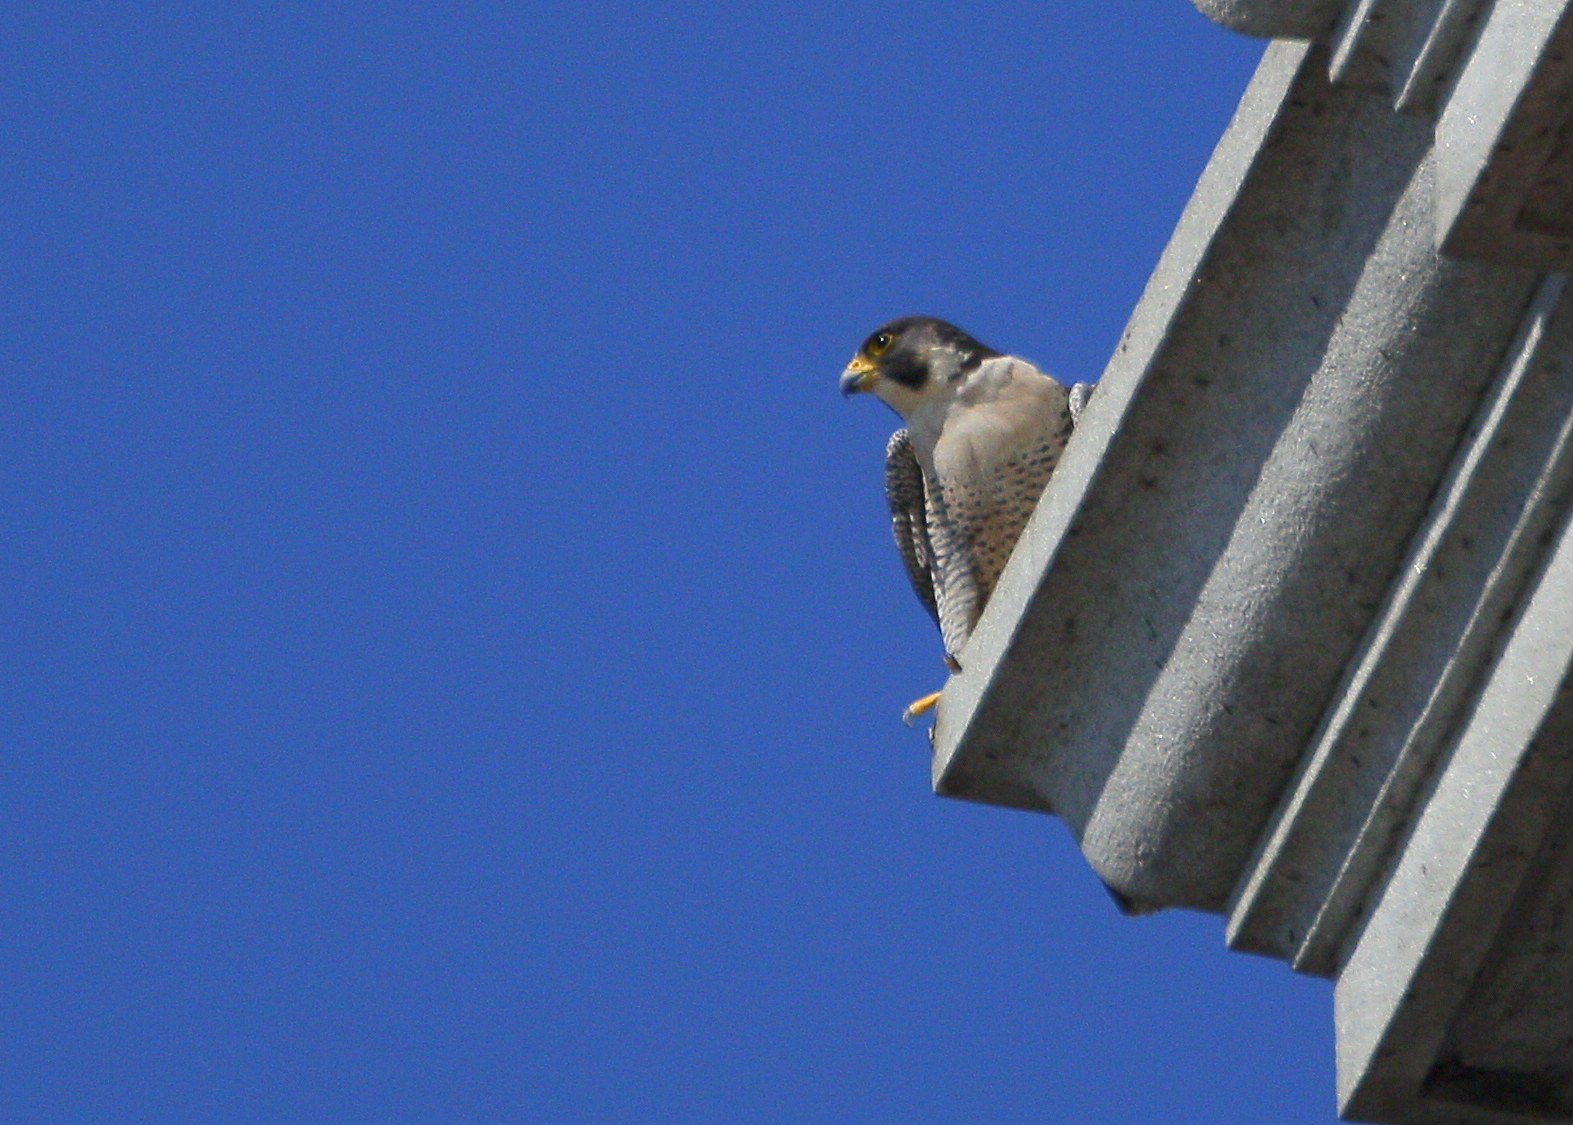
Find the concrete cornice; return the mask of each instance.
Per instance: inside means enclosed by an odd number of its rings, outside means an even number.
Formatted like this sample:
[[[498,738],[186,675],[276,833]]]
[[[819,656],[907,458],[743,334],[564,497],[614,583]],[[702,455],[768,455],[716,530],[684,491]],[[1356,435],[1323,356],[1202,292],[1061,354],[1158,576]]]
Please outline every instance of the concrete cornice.
[[[936,784],[943,793],[1051,810],[1067,821],[1102,878],[1136,904],[1222,909],[1333,688],[1382,598],[1409,536],[1530,296],[1535,274],[1436,256],[1427,215],[1433,192],[1429,129],[1363,93],[1327,84],[1324,52],[1299,42],[1274,43],[1157,271],[1036,516],[947,692],[936,731]]]
[[[1313,39],[1327,32],[1331,27],[1342,5],[1342,0],[1193,0],[1194,6],[1210,19],[1232,30],[1251,36]]]
[[[1573,610],[1573,297],[1559,272],[1573,263],[1573,25],[1562,0],[1362,0],[1349,4],[1198,4],[1235,28],[1302,29],[1272,44],[1203,176],[945,693],[935,721],[934,786],[948,795],[1050,812],[1066,820],[1091,865],[1132,912],[1180,905],[1225,913],[1229,943],[1338,980],[1339,1084],[1344,1112],[1380,1121],[1573,1120]]]

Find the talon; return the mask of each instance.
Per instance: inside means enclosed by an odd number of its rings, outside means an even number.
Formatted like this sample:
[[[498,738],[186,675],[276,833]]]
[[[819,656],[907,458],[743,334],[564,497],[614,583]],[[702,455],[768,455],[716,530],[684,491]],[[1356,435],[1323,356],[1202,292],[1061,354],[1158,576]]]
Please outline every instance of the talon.
[[[949,670],[953,673],[958,673],[962,671],[962,667],[958,659],[947,652],[945,656],[945,662]]]
[[[903,723],[909,727],[914,725],[915,720],[933,710],[938,703],[942,694],[939,690],[915,701],[906,708],[902,716]]]

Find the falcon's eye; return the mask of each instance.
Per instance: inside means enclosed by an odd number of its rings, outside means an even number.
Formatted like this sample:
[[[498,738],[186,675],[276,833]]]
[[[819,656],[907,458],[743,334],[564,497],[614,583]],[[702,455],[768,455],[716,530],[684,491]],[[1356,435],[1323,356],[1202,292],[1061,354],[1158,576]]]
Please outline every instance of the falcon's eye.
[[[865,350],[870,356],[877,357],[887,352],[893,342],[893,336],[886,332],[880,332],[871,337],[865,346]]]

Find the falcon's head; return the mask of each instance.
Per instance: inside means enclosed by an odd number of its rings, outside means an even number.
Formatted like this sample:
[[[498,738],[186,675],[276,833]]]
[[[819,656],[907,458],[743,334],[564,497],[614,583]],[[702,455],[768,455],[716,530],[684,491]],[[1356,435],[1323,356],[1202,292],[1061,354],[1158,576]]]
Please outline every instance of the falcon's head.
[[[908,316],[888,322],[867,337],[839,380],[843,395],[870,391],[905,418],[924,404],[951,396],[955,387],[984,360],[1002,355],[947,322],[928,316]]]

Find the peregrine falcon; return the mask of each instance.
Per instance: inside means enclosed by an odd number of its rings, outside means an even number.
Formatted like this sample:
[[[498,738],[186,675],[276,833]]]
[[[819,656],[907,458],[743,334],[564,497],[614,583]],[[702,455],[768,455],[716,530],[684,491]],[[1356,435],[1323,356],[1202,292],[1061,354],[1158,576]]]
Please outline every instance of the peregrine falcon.
[[[932,317],[912,316],[891,321],[868,336],[840,378],[842,394],[870,391],[899,414],[906,426],[893,434],[886,448],[886,488],[895,539],[913,588],[940,628],[948,667],[958,672],[960,655],[1066,443],[1091,387],[1084,383],[1069,389],[1021,358],[1000,354],[952,325]],[[904,716],[908,722],[937,704],[938,691],[913,703]]]

